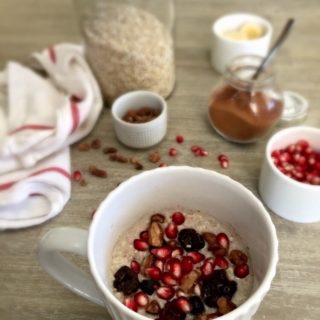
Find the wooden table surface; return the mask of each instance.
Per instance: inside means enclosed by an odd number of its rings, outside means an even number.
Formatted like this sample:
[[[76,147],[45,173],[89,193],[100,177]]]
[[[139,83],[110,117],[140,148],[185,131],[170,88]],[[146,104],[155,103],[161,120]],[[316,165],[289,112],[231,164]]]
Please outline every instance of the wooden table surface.
[[[167,164],[199,166],[224,173],[240,182],[257,195],[257,185],[262,157],[267,138],[250,145],[238,145],[229,143],[218,136],[209,125],[206,116],[209,89],[219,81],[219,76],[210,68],[209,58],[210,26],[217,17],[231,12],[248,11],[268,17],[278,33],[288,16],[296,19],[294,31],[276,59],[275,68],[282,89],[298,91],[310,101],[309,117],[304,121],[306,125],[320,127],[319,85],[320,81],[320,9],[319,0],[283,0],[279,1],[243,0],[177,0],[176,5],[177,14],[175,39],[176,43],[176,62],[177,86],[169,101],[169,126],[167,136],[161,144],[151,150],[159,150]],[[118,183],[138,173],[131,166],[108,161],[101,151],[82,153],[72,146],[72,167],[85,172],[88,165],[95,164],[108,170],[109,177],[105,180],[87,176],[89,184],[85,187],[73,185],[71,198],[64,210],[58,217],[42,225],[24,230],[0,232],[0,319],[6,320],[65,319],[89,320],[107,319],[104,309],[86,301],[65,289],[40,269],[37,259],[38,242],[49,229],[61,226],[72,226],[88,228],[92,211]],[[254,319],[309,320],[320,320],[320,259],[319,242],[320,224],[296,224],[282,219],[269,212],[276,227],[280,243],[280,259],[277,272],[270,291],[264,300]],[[78,42],[80,38],[71,0],[0,0],[0,67],[3,68],[8,60],[26,62],[31,52],[59,42]],[[150,150],[136,151],[125,148],[117,142],[111,125],[110,110],[105,108],[93,132],[85,141],[90,141],[95,137],[100,138],[105,146],[116,146],[123,154],[139,158],[147,170],[156,166],[146,160]],[[177,148],[179,153],[175,159],[166,155],[169,147],[177,146],[174,140],[176,134],[184,134],[186,142]],[[205,158],[195,158],[188,149],[193,144],[203,145],[211,154]],[[231,160],[230,168],[222,170],[215,157],[221,152],[227,154]],[[75,259],[83,268],[87,268],[86,262],[81,259]]]

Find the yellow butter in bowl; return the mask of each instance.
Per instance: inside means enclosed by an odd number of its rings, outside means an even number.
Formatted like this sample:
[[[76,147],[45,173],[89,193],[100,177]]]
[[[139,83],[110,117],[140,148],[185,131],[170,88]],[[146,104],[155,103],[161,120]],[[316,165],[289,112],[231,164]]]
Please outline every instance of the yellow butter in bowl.
[[[229,31],[224,33],[224,36],[232,40],[253,40],[258,38],[262,36],[263,34],[263,30],[261,26],[255,23],[250,22],[243,24],[238,30]]]

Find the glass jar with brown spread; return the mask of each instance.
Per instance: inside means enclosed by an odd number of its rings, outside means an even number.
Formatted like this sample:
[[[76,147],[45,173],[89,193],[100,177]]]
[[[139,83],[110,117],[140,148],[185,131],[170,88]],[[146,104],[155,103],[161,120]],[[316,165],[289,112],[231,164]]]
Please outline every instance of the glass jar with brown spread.
[[[223,83],[214,89],[210,97],[209,106],[209,118],[212,125],[217,132],[226,139],[234,142],[243,143],[253,142],[261,137],[280,119],[283,108],[283,103],[282,94],[278,89],[275,83],[274,75],[270,68],[265,69],[260,75],[257,80],[252,80],[253,75],[262,61],[262,57],[256,56],[242,56],[235,59],[227,68],[224,74]]]

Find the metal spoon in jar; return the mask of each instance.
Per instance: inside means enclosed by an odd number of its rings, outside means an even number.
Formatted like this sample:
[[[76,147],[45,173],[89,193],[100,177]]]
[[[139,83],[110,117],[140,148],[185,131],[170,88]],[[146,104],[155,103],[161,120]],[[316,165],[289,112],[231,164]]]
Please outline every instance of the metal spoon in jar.
[[[260,65],[252,77],[252,80],[256,80],[267,64],[269,63],[276,52],[281,46],[287,37],[293,25],[294,21],[294,19],[290,18],[287,22],[281,33],[271,49],[267,55],[262,61]]]

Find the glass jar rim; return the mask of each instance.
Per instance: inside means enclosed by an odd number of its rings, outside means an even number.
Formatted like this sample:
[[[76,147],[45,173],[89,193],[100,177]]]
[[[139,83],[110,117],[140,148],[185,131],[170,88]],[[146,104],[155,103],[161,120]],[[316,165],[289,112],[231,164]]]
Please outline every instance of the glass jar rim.
[[[252,76],[257,69],[264,58],[264,57],[257,55],[244,55],[238,56],[232,60],[232,61],[227,67],[224,73],[224,79],[228,82],[233,86],[240,90],[246,90],[250,89],[250,91],[254,89],[260,89],[272,83],[274,79],[274,75],[270,65],[263,69],[259,78],[254,80],[250,76],[246,79],[238,75],[239,71],[250,68],[252,72]],[[255,63],[243,63],[246,61],[250,61],[251,58],[251,61],[255,60]]]

